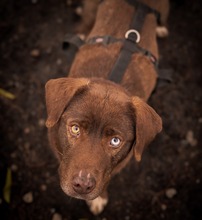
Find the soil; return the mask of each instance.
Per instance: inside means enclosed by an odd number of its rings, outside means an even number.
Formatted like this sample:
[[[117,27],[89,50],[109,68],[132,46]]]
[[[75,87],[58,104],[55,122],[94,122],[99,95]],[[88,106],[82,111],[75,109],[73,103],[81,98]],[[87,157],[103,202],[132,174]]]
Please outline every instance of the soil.
[[[44,85],[49,79],[62,77],[66,76],[72,60],[71,54],[65,53],[61,47],[65,34],[71,33],[78,20],[74,13],[74,6],[68,7],[65,0],[51,0],[47,1],[33,0],[24,0],[12,1],[0,0],[0,49],[1,53],[0,68],[0,88],[15,95],[15,99],[11,99],[1,95],[0,100],[0,192],[0,219],[25,220],[29,219],[38,220],[79,220],[83,219],[109,220],[113,219],[124,220],[149,220],[169,219],[202,220],[202,89],[200,42],[202,38],[201,25],[202,18],[200,1],[180,0],[171,2],[171,11],[168,24],[170,33],[167,39],[159,39],[160,61],[160,69],[172,73],[172,82],[157,87],[149,102],[163,118],[164,130],[145,151],[141,163],[137,164],[134,159],[119,175],[112,179],[109,189],[110,200],[105,210],[96,217],[91,214],[85,202],[68,197],[60,189],[57,171],[58,164],[49,147],[45,125],[46,113],[44,95]],[[10,183],[10,202],[5,197],[5,182]],[[6,174],[11,171],[12,180],[6,182]]]

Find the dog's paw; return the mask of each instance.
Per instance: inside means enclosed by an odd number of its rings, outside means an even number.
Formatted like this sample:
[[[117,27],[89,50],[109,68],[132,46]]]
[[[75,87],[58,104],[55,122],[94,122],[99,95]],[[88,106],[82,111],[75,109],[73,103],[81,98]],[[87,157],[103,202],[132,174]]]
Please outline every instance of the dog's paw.
[[[101,213],[104,209],[104,208],[107,204],[108,203],[108,199],[107,198],[103,198],[99,196],[100,197],[98,197],[95,199],[90,201],[86,201],[89,207],[91,212],[95,215],[97,215]]]
[[[167,28],[164,26],[157,26],[156,30],[157,36],[161,38],[166,37],[167,37],[169,33]]]

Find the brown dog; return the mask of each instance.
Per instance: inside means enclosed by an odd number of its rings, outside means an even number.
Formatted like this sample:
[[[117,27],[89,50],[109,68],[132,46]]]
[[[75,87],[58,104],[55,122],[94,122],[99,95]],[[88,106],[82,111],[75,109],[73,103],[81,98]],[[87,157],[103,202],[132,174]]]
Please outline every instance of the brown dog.
[[[113,66],[117,59],[123,44],[121,40],[107,45],[100,43],[86,44],[82,46],[76,56],[71,68],[69,77],[51,80],[46,85],[46,100],[48,117],[46,125],[48,127],[50,143],[60,163],[59,171],[61,187],[66,194],[73,197],[86,200],[91,210],[95,214],[100,213],[108,202],[106,188],[111,177],[120,171],[128,162],[133,154],[138,162],[140,161],[143,150],[154,138],[162,129],[162,123],[161,119],[158,115],[146,102],[155,86],[157,77],[156,70],[149,57],[141,53],[134,53],[124,74],[120,84],[107,80]],[[91,39],[96,36],[101,36],[110,35],[117,39],[123,39],[126,32],[128,31],[131,20],[135,13],[135,7],[130,5],[126,0],[106,0],[100,3],[95,24],[87,39]],[[154,14],[148,13],[145,18],[141,33],[140,47],[145,48],[158,58],[158,52],[156,40],[156,34],[157,22]],[[168,11],[168,2],[165,0],[145,1],[143,2],[161,13],[161,20],[164,25]],[[168,29],[163,28],[164,31]]]

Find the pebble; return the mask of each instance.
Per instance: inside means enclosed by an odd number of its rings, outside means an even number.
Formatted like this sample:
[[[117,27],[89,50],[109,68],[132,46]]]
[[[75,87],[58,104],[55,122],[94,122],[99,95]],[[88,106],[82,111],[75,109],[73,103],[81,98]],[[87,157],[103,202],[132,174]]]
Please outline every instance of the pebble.
[[[32,203],[33,201],[33,193],[31,192],[26,193],[23,197],[23,201],[26,203]]]
[[[192,146],[196,146],[197,145],[197,141],[194,137],[194,135],[193,131],[189,130],[187,133],[186,137],[186,141]]]
[[[38,1],[39,0],[31,0],[32,4],[36,4]]]
[[[11,158],[16,158],[17,157],[17,153],[16,152],[12,152],[14,153],[11,153]]]
[[[53,220],[62,220],[62,216],[58,213],[54,213],[52,219]]]
[[[57,59],[56,63],[58,66],[62,64],[62,60],[61,59]]]
[[[51,213],[55,213],[56,209],[55,211],[55,208],[51,208],[50,211]]]
[[[164,212],[167,208],[168,207],[164,204],[161,204],[161,208]]]
[[[18,170],[18,166],[16,164],[12,164],[11,166],[11,170],[15,172],[16,171]]]
[[[63,22],[64,21],[60,18],[58,18],[57,20],[57,24],[58,22],[59,24]]]
[[[69,7],[70,6],[72,5],[72,1],[74,0],[67,0],[66,3]]]
[[[18,29],[18,33],[21,34],[25,33],[26,31],[25,27],[21,24],[20,24],[17,29]]]
[[[40,55],[40,50],[38,49],[33,49],[30,53],[31,56],[34,57],[39,57]]]
[[[171,199],[177,194],[177,190],[173,188],[168,188],[170,189],[167,189],[165,193],[167,197],[167,198]]]
[[[29,149],[30,151],[30,143],[28,142],[27,141],[24,145],[24,149],[28,151]]]
[[[46,191],[47,190],[47,186],[44,184],[43,183],[40,187],[41,191]]]
[[[80,16],[83,14],[83,8],[82,7],[78,7],[75,9],[75,13]]]
[[[25,135],[26,134],[29,134],[30,132],[30,128],[28,127],[27,126],[24,130]]]
[[[51,54],[52,50],[52,48],[50,47],[46,49],[46,53],[49,54]]]
[[[160,216],[163,220],[165,218],[164,214],[161,214]]]
[[[44,127],[45,125],[45,120],[43,119],[39,119],[38,123],[40,127]]]

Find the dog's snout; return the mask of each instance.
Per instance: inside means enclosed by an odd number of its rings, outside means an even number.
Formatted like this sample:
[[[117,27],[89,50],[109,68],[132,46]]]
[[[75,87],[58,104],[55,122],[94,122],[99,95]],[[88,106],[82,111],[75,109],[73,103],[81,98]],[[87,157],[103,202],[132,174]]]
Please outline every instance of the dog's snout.
[[[78,175],[74,176],[72,184],[73,186],[73,188],[76,193],[83,194],[87,194],[91,192],[95,187],[96,183],[95,178],[89,173],[85,171],[83,171],[81,170]]]

